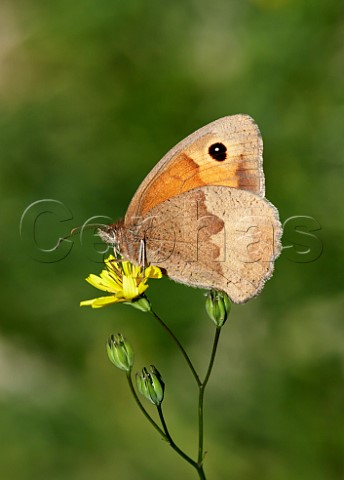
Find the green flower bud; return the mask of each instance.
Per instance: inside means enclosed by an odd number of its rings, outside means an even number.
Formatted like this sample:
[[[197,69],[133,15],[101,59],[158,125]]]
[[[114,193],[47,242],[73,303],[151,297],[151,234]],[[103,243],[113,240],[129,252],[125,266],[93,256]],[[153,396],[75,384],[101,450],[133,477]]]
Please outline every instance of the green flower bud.
[[[149,371],[144,367],[141,374],[137,373],[136,376],[136,380],[138,389],[141,394],[146,397],[149,401],[155,405],[159,405],[162,403],[164,396],[165,385],[160,374],[156,368],[151,365]]]
[[[217,327],[221,327],[226,321],[231,309],[231,303],[227,295],[223,292],[217,291],[212,289],[207,296],[205,307],[208,314],[211,319]]]
[[[107,353],[110,361],[118,368],[124,371],[129,372],[131,371],[133,365],[134,355],[133,349],[123,336],[121,333],[116,335],[111,335],[107,342],[106,347]]]

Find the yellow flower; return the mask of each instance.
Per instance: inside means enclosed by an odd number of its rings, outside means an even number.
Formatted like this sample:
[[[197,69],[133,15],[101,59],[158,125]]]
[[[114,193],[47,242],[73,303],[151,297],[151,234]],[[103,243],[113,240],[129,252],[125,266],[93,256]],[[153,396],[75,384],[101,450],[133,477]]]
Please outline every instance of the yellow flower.
[[[110,255],[105,261],[106,268],[98,275],[90,274],[86,279],[91,285],[100,290],[110,293],[111,295],[96,298],[80,302],[80,306],[90,306],[93,308],[100,308],[110,304],[122,302],[131,302],[139,298],[148,288],[147,280],[150,278],[161,278],[162,274],[160,268],[153,266],[149,266],[143,271],[142,267],[134,265],[128,261],[122,261],[118,262],[114,256]]]

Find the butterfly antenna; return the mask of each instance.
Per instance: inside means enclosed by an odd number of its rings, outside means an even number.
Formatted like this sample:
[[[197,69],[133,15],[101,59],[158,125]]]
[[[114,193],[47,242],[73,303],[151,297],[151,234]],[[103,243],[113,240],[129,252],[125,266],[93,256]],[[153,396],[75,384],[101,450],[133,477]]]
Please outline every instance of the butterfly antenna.
[[[85,230],[93,229],[95,228],[102,229],[108,225],[102,224],[86,224],[88,225],[77,226],[79,227],[74,227],[67,236],[59,238],[56,245],[53,249],[54,251],[58,249],[60,247],[61,243],[65,241],[69,241],[70,238],[75,236],[81,233]]]

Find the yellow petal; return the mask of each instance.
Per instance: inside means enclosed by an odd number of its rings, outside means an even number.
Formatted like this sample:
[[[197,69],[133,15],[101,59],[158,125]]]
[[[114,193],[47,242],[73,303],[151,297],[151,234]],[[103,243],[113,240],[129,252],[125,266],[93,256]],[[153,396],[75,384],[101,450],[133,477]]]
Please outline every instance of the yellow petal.
[[[107,259],[106,258],[104,262],[106,265],[110,264],[110,265],[114,264],[117,265],[116,259],[111,253]]]
[[[133,276],[133,272],[132,268],[133,266],[130,262],[126,261],[123,261],[122,264],[122,270],[124,274],[124,276],[128,277],[132,277]]]
[[[132,276],[136,278],[143,278],[144,276],[142,270],[143,269],[139,266],[135,265],[132,264]]]
[[[123,279],[123,296],[128,299],[132,299],[138,296],[139,292],[136,284],[136,280],[133,278],[128,276],[124,276]]]
[[[107,270],[103,270],[100,275],[104,285],[110,289],[107,291],[113,292],[117,292],[122,290],[122,279],[121,279],[114,273],[110,272]]]
[[[105,261],[106,267],[109,272],[117,278],[121,278],[122,276],[122,270],[120,264],[114,261],[113,262],[109,262]]]
[[[151,265],[145,269],[145,277],[148,278],[153,278],[158,279],[162,277],[162,273],[159,267],[153,266]]]
[[[105,285],[101,278],[101,277],[98,276],[93,274],[90,274],[86,279],[86,281],[96,288],[101,290],[103,291],[112,292],[111,287],[110,289],[108,285]]]
[[[117,278],[121,278],[122,276],[122,268],[121,263],[123,262],[117,262],[115,258],[112,256],[109,257],[109,258],[105,260],[105,265],[107,270]]]
[[[108,305],[125,301],[125,298],[117,296],[111,295],[112,296],[100,297],[80,302],[80,306],[90,306],[93,308],[100,308]]]
[[[149,285],[144,282],[141,282],[138,286],[138,290],[139,296],[143,294],[142,293],[148,289]]]

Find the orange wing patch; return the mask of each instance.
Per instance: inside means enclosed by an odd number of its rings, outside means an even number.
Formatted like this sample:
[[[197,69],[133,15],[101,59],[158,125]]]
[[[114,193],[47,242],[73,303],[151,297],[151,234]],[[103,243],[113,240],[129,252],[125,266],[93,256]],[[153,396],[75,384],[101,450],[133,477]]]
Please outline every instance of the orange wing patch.
[[[139,201],[131,204],[128,209],[126,216],[137,215],[144,215],[155,206],[170,198],[175,196],[184,191],[183,186],[185,182],[185,178],[192,177],[195,185],[201,186],[204,184],[202,180],[198,175],[199,167],[193,160],[184,153],[182,153],[173,159],[166,169],[164,170],[149,183],[143,191],[139,198]]]
[[[262,146],[260,134],[257,126],[250,117],[242,115],[226,117],[204,127],[188,137],[171,150],[156,166],[146,178],[137,191],[132,200],[127,211],[125,223],[130,223],[131,218],[144,215],[157,205],[168,199],[185,192],[207,185],[231,187],[252,192],[262,196],[264,192],[264,181],[262,169]],[[223,145],[226,151],[225,158],[217,159],[211,156],[209,152],[210,147],[218,143]]]

